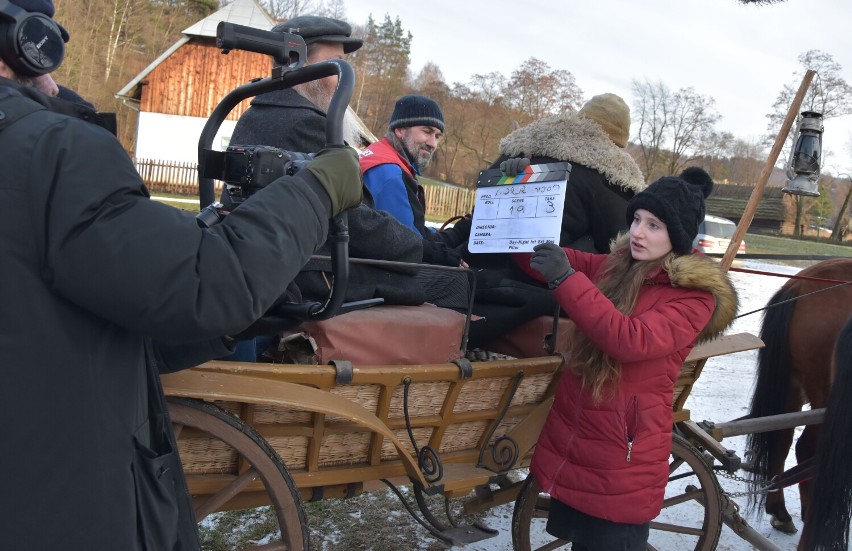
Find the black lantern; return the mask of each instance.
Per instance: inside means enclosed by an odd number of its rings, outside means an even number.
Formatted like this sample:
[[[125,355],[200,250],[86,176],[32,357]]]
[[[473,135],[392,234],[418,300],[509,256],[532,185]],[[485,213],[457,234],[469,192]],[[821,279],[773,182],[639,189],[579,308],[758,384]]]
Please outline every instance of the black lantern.
[[[789,194],[809,196],[819,196],[818,185],[820,170],[821,145],[823,129],[823,117],[821,113],[810,111],[804,111],[799,117],[796,142],[792,150],[786,169],[788,180],[782,191]]]

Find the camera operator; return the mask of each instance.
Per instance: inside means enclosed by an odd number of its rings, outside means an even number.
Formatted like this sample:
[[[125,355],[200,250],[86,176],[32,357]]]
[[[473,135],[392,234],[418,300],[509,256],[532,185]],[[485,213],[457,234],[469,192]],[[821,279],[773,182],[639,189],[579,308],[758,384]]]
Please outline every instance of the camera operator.
[[[0,398],[3,450],[0,471],[6,473],[0,499],[0,549],[63,549],[182,550],[199,548],[196,525],[157,373],[189,367],[233,350],[224,337],[250,328],[275,302],[310,255],[326,240],[329,217],[361,201],[361,185],[355,152],[348,148],[325,149],[297,176],[280,178],[259,191],[220,224],[202,230],[193,217],[152,200],[126,152],[112,134],[90,122],[99,119],[82,105],[62,100],[50,74],[61,62],[68,33],[51,19],[55,10],[51,0],[0,0],[0,137],[0,156],[4,172],[0,187],[4,212],[0,220],[0,304],[0,362],[4,376]]]

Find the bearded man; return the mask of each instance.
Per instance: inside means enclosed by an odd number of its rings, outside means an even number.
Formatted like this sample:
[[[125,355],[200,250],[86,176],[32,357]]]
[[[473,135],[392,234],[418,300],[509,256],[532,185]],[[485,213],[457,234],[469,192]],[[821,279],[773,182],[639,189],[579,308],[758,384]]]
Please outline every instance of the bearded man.
[[[437,103],[430,98],[418,95],[407,95],[397,100],[384,138],[366,148],[360,155],[360,163],[365,185],[371,193],[378,209],[386,211],[417,233],[429,239],[435,232],[425,226],[425,195],[417,178],[430,162],[445,128],[443,114]]]

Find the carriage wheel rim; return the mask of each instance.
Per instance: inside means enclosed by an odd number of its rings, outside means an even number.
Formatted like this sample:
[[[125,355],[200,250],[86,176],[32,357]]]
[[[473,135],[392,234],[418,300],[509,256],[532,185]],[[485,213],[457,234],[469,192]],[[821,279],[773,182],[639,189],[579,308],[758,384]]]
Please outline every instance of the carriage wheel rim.
[[[689,484],[673,495],[667,495],[661,515],[684,503],[695,501],[703,505],[703,517],[701,526],[697,527],[693,524],[682,524],[670,521],[664,516],[652,521],[648,549],[655,549],[652,542],[656,533],[668,532],[684,534],[695,542],[694,551],[711,551],[716,548],[721,531],[722,521],[721,491],[714,472],[704,459],[701,452],[676,433],[673,437],[670,465],[674,471],[681,466],[687,467],[693,475],[684,479],[678,478],[684,474],[680,472],[669,479],[685,480],[697,483],[696,489],[692,489]],[[540,551],[563,548],[568,549],[568,543],[553,539],[538,548],[532,548],[532,525],[534,520],[543,527],[540,519],[546,520],[549,507],[549,496],[542,493],[534,477],[530,474],[521,489],[515,504],[512,522],[513,547],[515,551]]]
[[[218,510],[230,499],[224,493],[244,489],[253,477],[261,480],[279,524],[281,536],[276,541],[254,547],[254,549],[292,551],[308,549],[309,542],[304,514],[299,494],[283,462],[261,436],[234,416],[212,404],[191,400],[169,398],[169,412],[173,423],[184,428],[192,428],[218,439],[230,447],[251,466],[237,476],[231,484],[237,483],[238,487],[229,489],[230,485],[206,497],[195,509],[203,514],[196,515],[199,522],[211,512]]]

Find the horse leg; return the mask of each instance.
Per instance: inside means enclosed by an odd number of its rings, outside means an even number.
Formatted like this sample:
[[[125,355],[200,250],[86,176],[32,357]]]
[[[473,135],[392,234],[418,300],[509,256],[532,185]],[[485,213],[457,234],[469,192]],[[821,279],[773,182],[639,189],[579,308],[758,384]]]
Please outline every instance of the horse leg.
[[[820,434],[819,425],[808,425],[803,431],[796,444],[796,452],[797,462],[801,464],[814,456],[816,452]],[[812,486],[811,480],[805,480],[799,484],[799,489],[801,508],[801,517],[805,520],[811,502]]]
[[[770,522],[773,528],[788,534],[796,533],[797,529],[789,513],[786,508],[783,490],[766,494],[765,511],[771,517]],[[769,473],[780,474],[784,472],[784,465],[788,451],[792,445],[794,433],[793,429],[777,430],[777,440],[774,448],[769,452]]]

